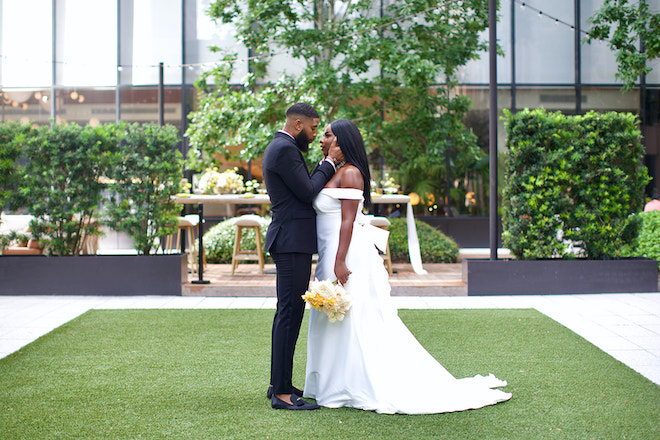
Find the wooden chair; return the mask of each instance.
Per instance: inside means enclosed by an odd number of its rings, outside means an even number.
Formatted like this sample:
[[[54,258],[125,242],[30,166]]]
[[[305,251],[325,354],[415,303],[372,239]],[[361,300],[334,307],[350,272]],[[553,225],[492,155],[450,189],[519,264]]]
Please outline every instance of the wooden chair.
[[[389,220],[385,217],[377,216],[370,219],[370,224],[377,227],[388,230],[391,224]],[[389,275],[393,274],[389,243],[389,239],[388,241],[385,252],[381,254]]]
[[[246,215],[236,218],[234,225],[236,229],[232,260],[232,274],[233,276],[240,261],[257,261],[259,265],[260,273],[264,274],[264,258],[261,234],[261,228],[263,221],[259,216],[253,215]],[[242,249],[241,242],[244,230],[250,230],[254,230],[256,237],[256,249]]]
[[[198,249],[195,245],[195,230],[199,231],[198,226],[199,221],[197,214],[191,214],[183,217],[179,217],[179,221],[176,234],[176,240],[174,240],[174,235],[169,235],[166,240],[165,250],[170,252],[173,251],[177,251],[181,249],[181,236],[185,234],[186,246],[186,253],[188,253],[188,262],[191,268],[191,273],[197,273],[198,261]],[[206,265],[205,257],[202,264]]]

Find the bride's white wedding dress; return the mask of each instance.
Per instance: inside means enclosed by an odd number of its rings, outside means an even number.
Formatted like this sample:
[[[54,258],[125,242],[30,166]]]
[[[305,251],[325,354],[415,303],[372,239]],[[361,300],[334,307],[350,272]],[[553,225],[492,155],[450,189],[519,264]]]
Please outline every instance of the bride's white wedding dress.
[[[353,304],[343,320],[331,323],[326,315],[313,309],[310,312],[306,376],[304,395],[316,399],[319,404],[326,407],[352,407],[386,413],[426,414],[458,411],[483,407],[510,399],[512,394],[493,388],[507,385],[492,375],[460,379],[455,378],[423,348],[399,318],[391,298],[387,272],[374,244],[374,235],[362,211],[362,190],[346,188],[324,188],[313,203],[317,214],[317,228],[319,255],[315,278],[335,280],[334,263],[338,246],[341,217],[341,199],[361,200],[346,261],[352,273],[344,288],[353,295]]]

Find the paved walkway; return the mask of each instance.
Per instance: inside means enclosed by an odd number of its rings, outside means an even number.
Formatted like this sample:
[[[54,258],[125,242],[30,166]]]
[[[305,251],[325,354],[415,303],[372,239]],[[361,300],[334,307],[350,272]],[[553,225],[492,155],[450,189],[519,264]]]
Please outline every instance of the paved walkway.
[[[534,308],[572,330],[603,350],[656,383],[660,385],[660,293],[641,294],[619,294],[471,297],[461,296],[393,296],[398,308],[429,309],[518,308]],[[274,309],[276,301],[273,297],[149,296],[0,296],[0,357],[4,357],[68,321],[91,309],[170,308],[261,308]]]
[[[183,296],[228,297],[238,296],[243,297],[274,297],[276,277],[274,264],[265,264],[264,274],[260,274],[257,264],[239,264],[233,276],[231,272],[231,265],[209,264],[203,272],[203,279],[211,284],[193,284],[192,280],[199,280],[197,275],[190,275],[189,282],[183,285],[182,292]],[[393,267],[394,274],[389,278],[392,289],[391,296],[467,296],[467,286],[463,279],[462,263],[450,264],[424,264],[424,269],[428,272],[423,275],[417,274],[413,271],[411,265],[395,263]]]

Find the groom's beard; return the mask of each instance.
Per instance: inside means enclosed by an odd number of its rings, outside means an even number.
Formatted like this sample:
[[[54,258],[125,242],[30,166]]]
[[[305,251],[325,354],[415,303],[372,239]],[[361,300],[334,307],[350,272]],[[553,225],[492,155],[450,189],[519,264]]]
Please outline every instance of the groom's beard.
[[[309,148],[310,141],[308,137],[304,131],[301,131],[295,139],[296,144],[300,151],[304,153],[308,152]]]

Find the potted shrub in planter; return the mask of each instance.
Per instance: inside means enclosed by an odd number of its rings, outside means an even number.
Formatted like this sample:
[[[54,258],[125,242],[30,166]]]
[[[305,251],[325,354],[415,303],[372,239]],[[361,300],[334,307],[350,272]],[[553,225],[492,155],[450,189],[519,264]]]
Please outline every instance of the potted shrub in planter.
[[[0,215],[2,215],[4,208],[8,206],[15,205],[17,192],[21,176],[18,164],[18,160],[22,153],[21,142],[24,142],[26,137],[31,129],[30,127],[14,122],[0,124]],[[0,256],[3,252],[3,250],[10,242],[12,237],[8,234],[6,235],[0,235]],[[4,220],[0,217],[0,223]]]
[[[102,201],[101,191],[104,187],[103,181],[119,163],[130,162],[130,158],[123,157],[132,147],[126,143],[133,139],[128,135],[139,129],[113,124],[91,127],[81,127],[74,124],[55,124],[52,128],[43,127],[33,132],[24,145],[26,164],[24,170],[25,178],[20,188],[20,195],[24,198],[27,211],[36,217],[31,226],[33,237],[38,238],[44,249],[45,256],[17,257],[0,256],[1,294],[181,294],[182,269],[185,259],[182,255],[167,255],[162,259],[148,259],[135,255],[83,255],[86,240],[99,233],[98,209]],[[139,206],[141,210],[160,212],[159,198],[149,199]],[[164,234],[170,230],[162,228],[162,215],[157,213],[149,224]],[[168,134],[169,145],[165,146],[152,139],[145,140],[171,151],[176,143]],[[147,160],[152,160],[157,168],[162,156],[154,155]],[[146,181],[138,176],[132,176],[127,180]],[[160,180],[160,185],[170,188],[165,180]],[[154,132],[147,132],[147,136],[158,137]],[[131,222],[130,218],[123,218],[124,222]]]
[[[642,258],[626,258],[635,244],[640,220],[634,214],[642,210],[643,189],[649,179],[642,163],[643,152],[637,118],[630,114],[590,112],[582,116],[567,116],[538,109],[506,115],[508,157],[503,195],[503,243],[517,258],[513,261],[467,260],[468,295],[497,294],[526,294],[640,292],[657,290],[657,262]]]

